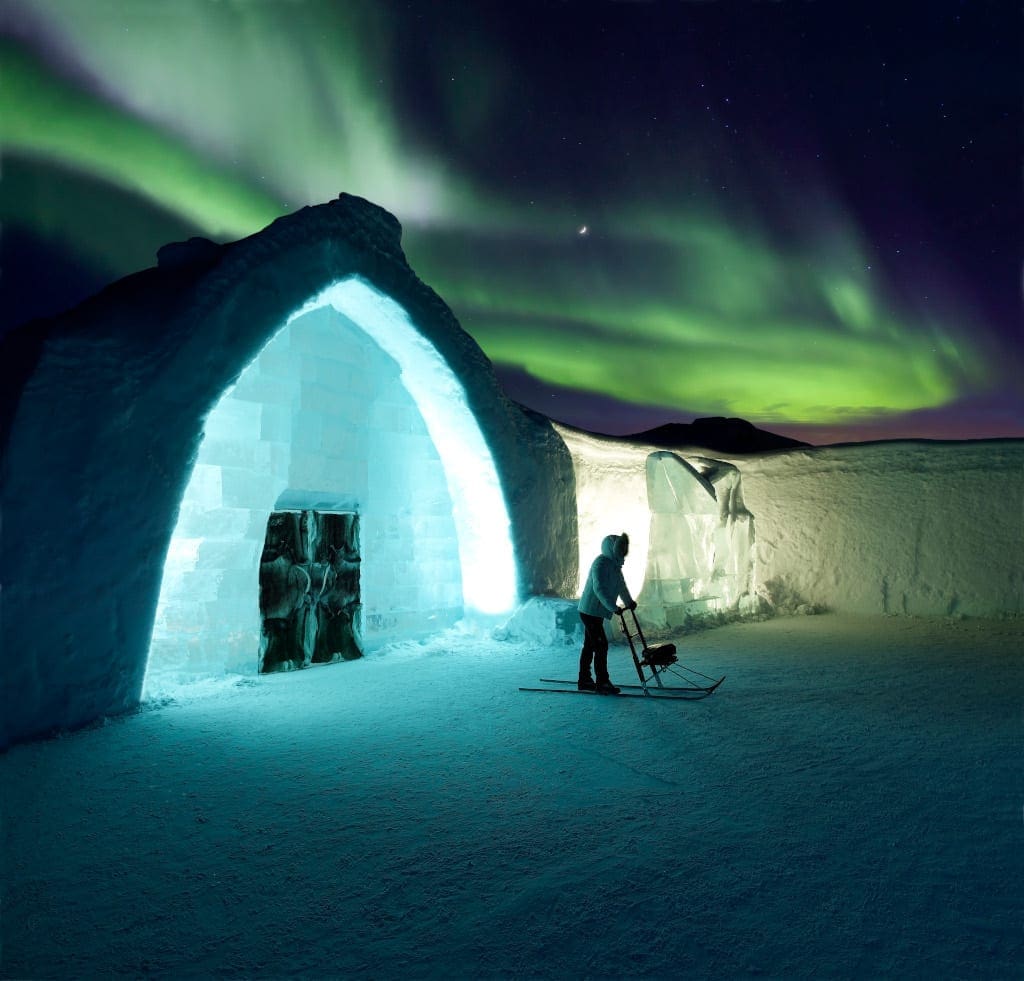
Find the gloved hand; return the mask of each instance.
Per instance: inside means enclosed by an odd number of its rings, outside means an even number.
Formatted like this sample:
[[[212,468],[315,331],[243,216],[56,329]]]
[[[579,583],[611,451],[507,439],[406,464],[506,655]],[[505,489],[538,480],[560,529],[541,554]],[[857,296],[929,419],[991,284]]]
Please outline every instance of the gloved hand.
[[[628,605],[628,609],[634,611],[637,609],[637,605],[636,601],[633,601]]]

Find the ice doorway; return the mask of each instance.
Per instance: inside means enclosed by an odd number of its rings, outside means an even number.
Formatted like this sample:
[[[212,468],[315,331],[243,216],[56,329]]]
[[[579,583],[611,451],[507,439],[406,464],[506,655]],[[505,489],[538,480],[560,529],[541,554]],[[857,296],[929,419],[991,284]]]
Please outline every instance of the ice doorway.
[[[344,660],[353,660],[362,657],[360,584],[359,515],[311,511],[275,512],[269,517],[259,576],[259,602],[262,626],[259,660],[259,673],[294,670]]]
[[[333,284],[292,315],[216,403],[206,419],[201,446],[183,497],[166,559],[147,666],[144,695],[200,678],[258,672],[263,639],[258,582],[272,514],[357,514],[361,554],[355,634],[367,651],[394,639],[428,635],[452,625],[470,611],[496,614],[512,609],[516,600],[516,576],[508,514],[493,458],[459,380],[435,347],[419,332],[402,306],[355,276]]]

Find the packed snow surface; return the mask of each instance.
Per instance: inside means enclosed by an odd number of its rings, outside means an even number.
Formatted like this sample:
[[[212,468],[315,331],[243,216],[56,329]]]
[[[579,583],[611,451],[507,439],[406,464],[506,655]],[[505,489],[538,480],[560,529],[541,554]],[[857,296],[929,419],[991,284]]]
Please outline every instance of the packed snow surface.
[[[541,676],[574,677],[576,648],[567,643],[504,640],[465,630],[385,649],[361,661],[184,689],[129,716],[62,738],[14,747],[0,760],[4,813],[3,977],[585,977],[590,976],[1019,977],[1024,952],[1021,733],[1024,622],[826,615],[737,624],[677,638],[684,663],[727,680],[713,697],[693,703],[518,692]],[[612,679],[631,681],[627,652],[612,648]]]

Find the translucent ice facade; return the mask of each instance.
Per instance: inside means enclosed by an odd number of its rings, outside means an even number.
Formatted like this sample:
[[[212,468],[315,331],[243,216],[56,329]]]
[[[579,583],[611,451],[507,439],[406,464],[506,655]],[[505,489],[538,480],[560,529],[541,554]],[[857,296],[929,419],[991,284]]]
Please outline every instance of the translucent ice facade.
[[[273,510],[310,509],[361,514],[363,634],[368,650],[387,639],[425,634],[454,623],[469,609],[494,614],[515,605],[515,566],[504,500],[491,455],[458,381],[436,350],[423,338],[398,304],[355,277],[332,285],[292,315],[207,416],[204,439],[184,496],[166,562],[147,669],[146,689],[152,691],[164,680],[256,670],[259,645],[258,574],[268,517]]]
[[[690,462],[670,451],[652,452],[646,460],[647,487],[651,513],[647,576],[641,600],[650,621],[669,626],[681,625],[689,615],[732,609],[752,594],[753,558],[753,521],[743,504],[738,470],[729,464],[697,457]]]
[[[630,535],[630,552],[622,571],[631,592],[638,600],[643,621],[653,626],[678,626],[691,616],[733,609],[753,602],[754,580],[753,518],[744,507],[738,468],[721,461],[657,450],[649,446],[600,437],[559,426],[557,430],[571,452],[576,480],[580,549],[580,581],[576,596],[605,535],[625,531]]]
[[[712,577],[715,559],[715,540],[718,527],[718,507],[713,488],[691,467],[673,453],[652,453],[646,461],[647,486],[651,512],[650,527],[651,547],[648,572],[643,595],[645,606],[652,605],[658,608],[658,619],[668,621],[668,611],[683,610],[697,600],[706,606],[718,602],[713,596]]]

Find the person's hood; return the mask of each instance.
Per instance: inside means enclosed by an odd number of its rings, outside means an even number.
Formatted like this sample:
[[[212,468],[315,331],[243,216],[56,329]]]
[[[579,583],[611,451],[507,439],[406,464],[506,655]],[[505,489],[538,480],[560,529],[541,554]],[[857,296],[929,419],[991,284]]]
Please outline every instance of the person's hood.
[[[621,567],[624,562],[624,545],[623,543],[624,535],[608,535],[603,539],[601,550],[604,556],[616,562],[617,565]]]

